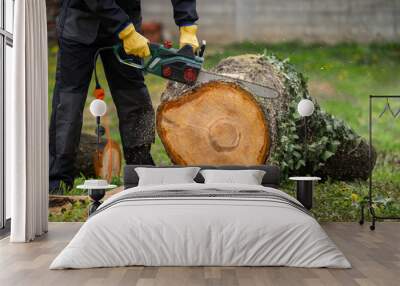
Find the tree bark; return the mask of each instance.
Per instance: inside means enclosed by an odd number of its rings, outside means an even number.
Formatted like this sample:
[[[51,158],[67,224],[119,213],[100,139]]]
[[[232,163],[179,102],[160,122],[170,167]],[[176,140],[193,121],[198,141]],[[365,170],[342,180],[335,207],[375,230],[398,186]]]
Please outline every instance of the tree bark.
[[[157,111],[157,131],[173,163],[185,165],[196,164],[244,164],[248,165],[266,163],[279,165],[286,176],[297,174],[317,174],[339,179],[367,179],[369,172],[368,144],[349,127],[341,121],[324,112],[315,99],[309,96],[304,76],[296,71],[287,61],[282,61],[273,56],[257,55],[242,55],[222,60],[212,71],[230,76],[232,80],[211,82],[203,84],[199,83],[191,86],[170,82],[161,96],[161,103]],[[275,88],[280,97],[274,99],[264,98],[252,94],[235,79],[243,79]],[[306,97],[315,103],[315,112],[308,120],[307,138],[305,138],[303,122],[297,113],[297,103]],[[311,150],[304,156],[306,148]]]

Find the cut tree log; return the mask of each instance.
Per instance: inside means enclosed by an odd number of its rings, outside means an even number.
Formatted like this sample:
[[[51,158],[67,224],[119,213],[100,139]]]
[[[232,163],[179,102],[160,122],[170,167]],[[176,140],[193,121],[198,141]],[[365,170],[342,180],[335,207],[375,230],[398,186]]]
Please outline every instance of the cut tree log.
[[[163,140],[164,145],[174,162],[181,165],[192,164],[219,164],[223,163],[228,164],[238,163],[243,164],[261,164],[265,161],[269,148],[270,141],[267,122],[260,106],[248,92],[234,83],[216,82],[210,82],[195,89],[181,100],[171,101],[161,107],[158,112],[157,123],[158,133]]]
[[[241,164],[248,165],[264,163],[270,153],[274,152],[276,139],[276,116],[283,107],[282,100],[269,100],[254,96],[245,88],[233,79],[232,81],[217,81],[191,86],[170,82],[161,97],[161,103],[157,111],[157,131],[172,161],[177,164],[214,164],[218,165]],[[253,55],[247,55],[233,58],[229,58],[221,62],[213,71],[235,78],[244,79],[275,87],[280,94],[281,87],[275,76],[271,65],[263,65],[263,70],[254,71],[252,62],[260,57]],[[235,143],[229,142],[231,148],[219,148],[218,144],[226,144],[227,137],[236,139]],[[238,144],[234,149],[231,144]],[[203,116],[199,121],[198,116]],[[220,124],[221,120],[225,124]]]
[[[192,165],[205,164],[224,165],[231,164],[246,165],[270,163],[280,166],[285,176],[296,174],[317,174],[343,179],[366,179],[369,173],[368,154],[368,144],[349,127],[341,121],[324,112],[315,100],[309,96],[305,80],[302,74],[297,72],[287,61],[282,61],[273,56],[257,55],[242,55],[222,60],[212,71],[232,77],[232,80],[197,83],[193,87],[173,82],[169,83],[161,96],[161,102],[157,111],[157,132],[172,162],[181,165]],[[273,87],[280,96],[275,99],[268,99],[253,95],[235,79],[242,79]],[[303,122],[296,112],[297,103],[304,98],[312,99],[315,105],[315,113],[309,118],[307,142],[304,142],[304,133]],[[357,170],[348,165],[342,163],[347,161],[356,164]],[[308,147],[307,161],[305,161],[304,151],[306,143]]]
[[[82,133],[80,141],[80,145],[75,164],[76,176],[82,175],[86,178],[102,178],[107,180],[110,182],[113,177],[119,177],[120,175],[122,158],[119,144],[111,139],[108,140],[102,139],[99,148],[99,152],[97,152],[97,137],[93,135]]]

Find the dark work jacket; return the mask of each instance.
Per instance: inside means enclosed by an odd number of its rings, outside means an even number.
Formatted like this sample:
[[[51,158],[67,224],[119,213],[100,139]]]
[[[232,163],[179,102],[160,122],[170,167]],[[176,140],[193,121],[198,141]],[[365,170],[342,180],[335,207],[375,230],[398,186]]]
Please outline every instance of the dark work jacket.
[[[118,33],[131,22],[140,30],[141,16],[141,9],[140,0],[61,0],[61,10],[57,20],[57,32],[59,37],[72,40],[84,44],[90,44],[94,42],[100,32],[103,36],[108,36],[117,38]],[[174,18],[177,25],[179,26],[191,24],[198,20],[196,9],[196,0],[171,0],[174,12]],[[166,0],[159,0],[160,2]]]

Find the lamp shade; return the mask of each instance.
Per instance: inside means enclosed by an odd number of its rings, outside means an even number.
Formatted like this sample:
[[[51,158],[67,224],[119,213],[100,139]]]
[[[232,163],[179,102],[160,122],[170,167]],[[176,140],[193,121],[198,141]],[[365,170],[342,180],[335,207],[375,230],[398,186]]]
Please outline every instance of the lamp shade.
[[[298,104],[297,109],[300,116],[305,117],[310,116],[313,114],[314,110],[315,109],[314,104],[311,100],[307,99],[302,99]]]
[[[103,100],[97,99],[96,99],[92,101],[90,105],[90,111],[93,116],[98,117],[104,116],[107,110],[107,108],[106,104]]]

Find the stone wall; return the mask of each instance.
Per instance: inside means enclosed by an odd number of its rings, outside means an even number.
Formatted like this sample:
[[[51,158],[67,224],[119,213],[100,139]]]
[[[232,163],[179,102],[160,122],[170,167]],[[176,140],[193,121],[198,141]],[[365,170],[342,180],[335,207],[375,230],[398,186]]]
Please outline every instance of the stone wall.
[[[400,41],[400,0],[394,0],[197,0],[198,5],[200,32],[200,38],[206,39],[210,42],[222,43],[249,40],[253,41],[280,42],[298,40],[308,42],[326,42],[331,43],[348,41],[363,42],[386,41]],[[172,7],[170,1],[154,0],[143,0],[142,4],[144,21],[162,22],[167,39],[176,36],[177,30],[172,17]],[[49,32],[53,31],[53,24],[54,7],[58,0],[47,0],[49,16]]]

